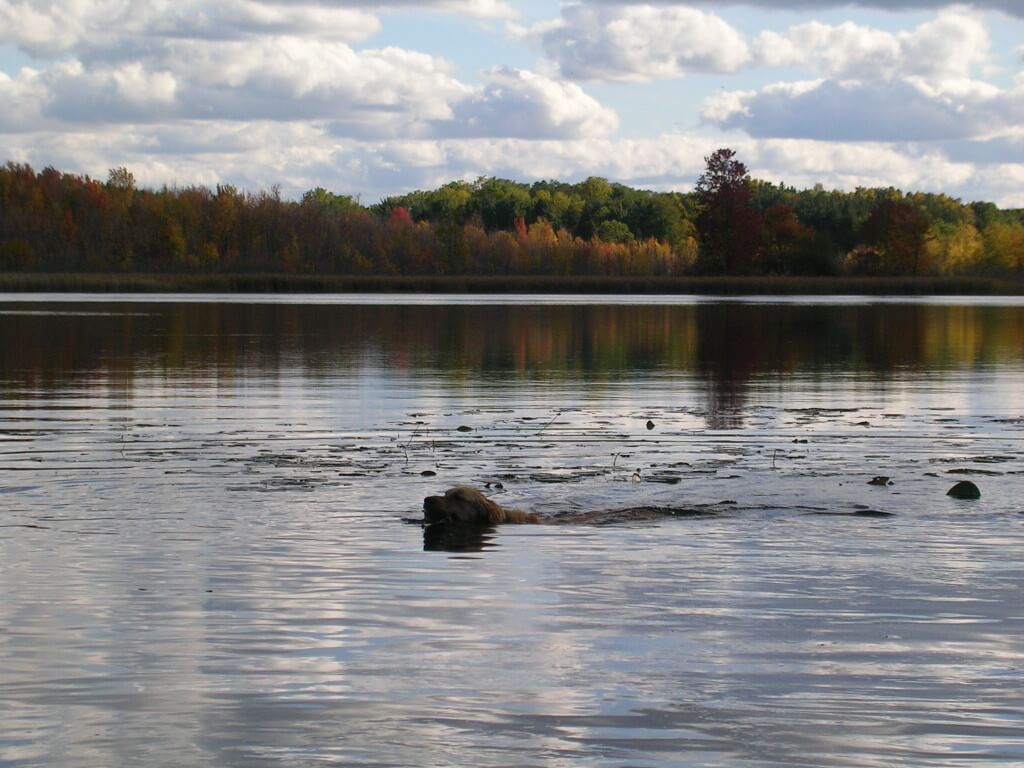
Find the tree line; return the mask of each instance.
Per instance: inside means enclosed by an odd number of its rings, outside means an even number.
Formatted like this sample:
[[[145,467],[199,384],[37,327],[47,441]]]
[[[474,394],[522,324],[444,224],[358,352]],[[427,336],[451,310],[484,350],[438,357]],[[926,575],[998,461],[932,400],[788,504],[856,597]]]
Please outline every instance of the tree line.
[[[365,207],[354,197],[316,188],[296,200],[283,199],[278,188],[252,193],[228,185],[140,189],[127,168],[112,169],[105,181],[11,162],[0,168],[0,271],[91,272],[262,272],[388,275],[557,275],[561,276],[758,275],[952,275],[1021,276],[1024,271],[1024,213],[982,202],[966,203],[942,194],[906,193],[891,188],[828,192],[819,186],[807,191],[753,179],[732,150],[721,149],[710,156],[693,193],[645,191],[593,177],[576,184],[548,181],[527,184],[494,178],[452,182],[437,189],[390,197]]]

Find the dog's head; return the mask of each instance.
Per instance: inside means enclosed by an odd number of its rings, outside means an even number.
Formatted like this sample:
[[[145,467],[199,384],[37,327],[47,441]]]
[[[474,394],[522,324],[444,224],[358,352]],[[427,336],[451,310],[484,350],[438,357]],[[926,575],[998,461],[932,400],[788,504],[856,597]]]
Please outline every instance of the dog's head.
[[[425,522],[429,524],[440,523],[463,523],[486,524],[499,520],[500,507],[476,489],[465,487],[457,487],[448,490],[443,496],[430,496],[425,498],[423,507]]]

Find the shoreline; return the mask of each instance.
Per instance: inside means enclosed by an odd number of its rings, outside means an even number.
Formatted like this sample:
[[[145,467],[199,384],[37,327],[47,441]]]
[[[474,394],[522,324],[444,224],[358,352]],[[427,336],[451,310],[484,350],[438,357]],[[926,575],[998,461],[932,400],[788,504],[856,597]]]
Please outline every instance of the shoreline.
[[[1024,281],[971,277],[775,277],[751,276],[721,277],[617,277],[489,276],[397,276],[260,274],[0,273],[0,292],[15,293],[327,293],[495,294],[516,293],[562,294],[793,295],[835,295],[926,296],[931,295],[1024,296]]]

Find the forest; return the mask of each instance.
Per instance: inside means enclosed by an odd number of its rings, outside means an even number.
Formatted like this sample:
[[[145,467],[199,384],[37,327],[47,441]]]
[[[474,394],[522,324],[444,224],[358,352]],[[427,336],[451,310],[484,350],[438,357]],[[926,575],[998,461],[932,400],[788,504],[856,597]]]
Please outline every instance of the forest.
[[[257,273],[429,276],[458,275],[573,276],[796,275],[1024,277],[1024,210],[1002,210],[989,202],[964,202],[942,194],[908,193],[892,188],[861,188],[848,192],[815,188],[804,190],[754,179],[732,150],[722,149],[705,158],[706,167],[692,193],[643,191],[593,176],[577,184],[549,181],[528,184],[495,178],[451,182],[439,188],[391,197],[367,206],[354,197],[316,188],[295,199],[284,199],[278,188],[248,193],[229,185],[139,188],[128,168],[111,169],[105,181],[16,163],[0,166],[0,272],[105,273]]]

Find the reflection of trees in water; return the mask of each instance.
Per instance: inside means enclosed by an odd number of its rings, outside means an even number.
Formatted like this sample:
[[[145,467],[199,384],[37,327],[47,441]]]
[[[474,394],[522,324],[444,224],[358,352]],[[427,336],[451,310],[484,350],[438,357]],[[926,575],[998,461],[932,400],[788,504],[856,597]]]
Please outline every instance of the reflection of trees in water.
[[[860,368],[856,343],[849,336],[849,329],[860,325],[863,320],[853,311],[838,312],[836,306],[740,304],[707,304],[699,306],[697,315],[698,345],[696,357],[699,372],[706,383],[708,426],[714,429],[730,429],[742,426],[751,381],[758,376],[775,375],[783,377],[799,370],[821,371],[836,367]],[[875,370],[879,375],[887,375],[888,369]],[[864,308],[842,308],[852,310]]]
[[[883,382],[899,370],[963,366],[983,360],[993,362],[1024,357],[1024,308],[905,305],[871,305],[849,306],[819,305],[699,304],[696,318],[698,346],[696,357],[698,368],[707,383],[709,427],[726,429],[741,426],[750,382],[757,377],[771,375],[782,377],[798,372],[826,372],[830,370],[867,371]]]
[[[698,311],[698,331],[697,366],[705,381],[708,404],[708,426],[713,429],[728,429],[742,426],[742,410],[745,404],[747,383],[751,375],[768,356],[769,351],[764,348],[765,340],[759,332],[760,328],[748,322],[753,318],[749,307],[740,306],[702,305]]]
[[[1024,307],[889,305],[700,304],[682,306],[365,306],[208,304],[56,305],[60,311],[123,312],[118,315],[0,314],[0,389],[52,391],[84,386],[109,390],[120,398],[130,398],[134,379],[143,374],[185,382],[191,377],[221,383],[256,373],[270,377],[294,369],[314,378],[376,365],[399,373],[427,371],[456,386],[480,376],[508,379],[542,377],[597,381],[627,378],[643,372],[666,371],[694,374],[707,382],[711,426],[737,425],[752,380],[760,376],[841,369],[868,372],[884,380],[898,369],[949,367],[1024,358]],[[52,306],[17,304],[16,311],[46,311]]]

